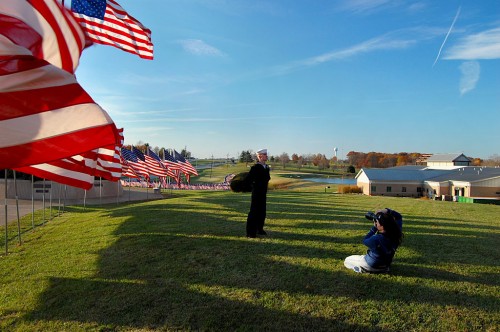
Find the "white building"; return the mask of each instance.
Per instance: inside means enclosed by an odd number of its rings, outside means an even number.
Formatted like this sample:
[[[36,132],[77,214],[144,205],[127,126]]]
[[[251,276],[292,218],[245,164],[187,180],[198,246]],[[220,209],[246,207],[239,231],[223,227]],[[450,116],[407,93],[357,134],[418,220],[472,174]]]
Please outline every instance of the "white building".
[[[491,199],[500,199],[500,167],[480,167],[468,166],[471,160],[462,154],[460,155],[441,155],[429,157],[427,166],[408,166],[379,169],[363,169],[356,175],[357,185],[367,195],[379,195],[409,197],[418,197],[427,196],[433,198],[467,197],[480,199],[484,198]]]

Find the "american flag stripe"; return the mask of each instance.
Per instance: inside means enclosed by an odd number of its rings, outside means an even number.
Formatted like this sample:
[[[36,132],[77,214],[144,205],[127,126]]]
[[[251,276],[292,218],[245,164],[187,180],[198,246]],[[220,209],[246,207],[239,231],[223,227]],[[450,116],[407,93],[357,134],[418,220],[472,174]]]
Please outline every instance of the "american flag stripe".
[[[148,167],[150,174],[162,177],[168,176],[167,170],[162,166],[164,165],[160,165],[158,161],[157,161],[153,158],[147,155],[145,155],[145,161]]]
[[[122,169],[122,176],[132,178],[140,178],[139,174],[134,171],[134,170],[125,159],[121,158],[120,161],[121,161]]]
[[[4,97],[2,101],[2,108],[4,111],[8,108],[9,112],[1,112],[0,119],[4,119],[15,116],[19,117],[32,114],[37,111],[42,112],[74,105],[94,103],[92,99],[76,82],[73,76],[52,66],[47,65],[40,68],[6,75],[2,72],[3,64],[0,64],[0,92]],[[48,96],[60,94],[59,98],[46,98]],[[28,85],[30,89],[25,89]],[[23,107],[19,107],[21,103]]]
[[[84,105],[72,106],[41,113],[3,120],[0,123],[0,131],[2,135],[0,138],[0,148],[6,148],[14,146],[32,143],[36,145],[42,143],[41,140],[48,139],[56,139],[61,136],[72,136],[88,146],[68,147],[73,149],[86,150],[89,148],[95,148],[101,145],[99,138],[88,137],[88,139],[83,139],[79,136],[85,135],[84,131],[88,130],[92,132],[98,131],[99,127],[106,126],[111,123],[110,119],[102,114],[103,110],[95,104],[82,104]],[[42,155],[37,158],[44,158]],[[41,122],[45,125],[40,126]]]
[[[146,158],[148,158],[153,159],[156,164],[161,168],[161,172],[164,174],[158,176],[167,177],[176,177],[176,173],[165,165],[157,154],[148,148]]]
[[[87,190],[91,188],[93,184],[95,176],[104,178],[111,181],[116,181],[120,179],[121,175],[121,163],[117,165],[113,164],[114,168],[110,167],[111,163],[105,166],[100,166],[100,160],[105,159],[111,160],[107,156],[110,152],[115,154],[115,150],[101,148],[85,153],[85,157],[81,155],[77,155],[70,158],[58,160],[47,163],[18,168],[15,170],[30,174],[53,181]]]
[[[43,163],[49,161],[61,159],[67,157],[68,151],[73,151],[73,153],[81,153],[80,149],[93,148],[100,144],[100,140],[108,139],[112,139],[112,132],[108,126],[87,129],[77,132],[44,139],[40,141],[33,141],[18,145],[5,147],[0,144],[0,169],[7,169]],[[11,136],[11,130],[7,133],[0,125],[0,130],[2,134],[0,138]]]
[[[132,167],[135,172],[140,175],[145,177],[149,177],[149,174],[147,169],[144,164],[139,162],[140,161],[138,157],[131,151],[127,149],[122,147],[121,151],[121,155],[123,159],[127,161],[129,166]]]
[[[180,154],[176,151],[174,149],[174,156],[177,162],[180,164],[182,172],[186,175],[190,175],[189,174],[198,176],[198,174],[195,168]]]
[[[71,162],[67,160],[59,160],[54,162],[18,168],[15,170],[25,173],[34,175],[38,177],[64,184],[88,190],[93,186],[94,180],[94,176],[90,174],[80,165]]]
[[[46,61],[38,59],[34,59],[30,61],[31,63],[27,64],[30,68],[25,67],[27,60],[25,59],[14,59],[9,57],[4,60],[11,60],[0,67],[2,71],[2,75],[0,78],[0,88],[3,93],[8,92],[21,92],[28,93],[26,87],[29,86],[33,90],[53,87],[57,88],[71,84],[77,84],[76,80],[73,75],[47,63]]]
[[[164,150],[164,158],[163,163],[166,167],[170,169],[174,172],[178,171],[181,169],[181,165],[172,157],[168,151]]]
[[[186,161],[187,162],[181,162],[183,171],[186,173],[197,176],[198,174],[196,170],[190,163]]]
[[[110,181],[118,181],[121,177],[122,168],[120,158],[120,150],[123,143],[123,128],[117,130],[117,135],[119,136],[120,140],[119,146],[115,145],[104,147],[87,152],[82,155],[77,155],[70,158],[72,162],[86,166],[90,169],[90,173],[97,177],[101,177]]]
[[[83,49],[85,42],[85,36],[69,12],[54,1],[46,1],[32,0],[28,1],[18,0],[2,0],[0,3],[0,21],[8,23],[0,25],[0,34],[8,38],[13,44],[21,46],[29,50],[31,54],[37,58],[45,59],[53,65],[69,72],[73,73],[78,66],[80,55]],[[3,46],[0,52],[3,55]]]
[[[106,8],[103,19],[94,17],[81,13],[73,12],[74,17],[81,25],[89,39],[96,43],[113,46],[138,55],[142,58],[147,59],[153,59],[153,45],[151,39],[151,31],[145,27],[138,21],[127,13],[118,3],[112,0],[106,0]]]
[[[148,160],[144,154],[137,147],[133,147],[133,149],[132,153],[136,155],[138,159],[137,162],[139,166],[143,168],[145,172],[147,172],[148,176],[153,175],[159,176],[163,176],[161,170]]]
[[[114,150],[109,149],[105,148],[98,149],[98,154],[96,171],[96,175],[104,178],[111,181],[116,181],[120,179],[122,170],[119,154]]]

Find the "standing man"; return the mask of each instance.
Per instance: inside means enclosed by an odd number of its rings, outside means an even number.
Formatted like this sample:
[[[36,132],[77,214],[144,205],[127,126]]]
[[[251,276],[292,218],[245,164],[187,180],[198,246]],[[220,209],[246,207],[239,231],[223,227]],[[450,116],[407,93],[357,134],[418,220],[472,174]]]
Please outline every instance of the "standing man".
[[[257,163],[251,167],[250,171],[247,177],[247,181],[252,185],[251,206],[248,214],[246,228],[246,236],[250,238],[254,238],[258,235],[267,235],[263,228],[266,216],[266,196],[268,187],[268,183],[270,179],[270,170],[268,165],[266,164],[267,160],[267,149],[262,149],[257,152]]]

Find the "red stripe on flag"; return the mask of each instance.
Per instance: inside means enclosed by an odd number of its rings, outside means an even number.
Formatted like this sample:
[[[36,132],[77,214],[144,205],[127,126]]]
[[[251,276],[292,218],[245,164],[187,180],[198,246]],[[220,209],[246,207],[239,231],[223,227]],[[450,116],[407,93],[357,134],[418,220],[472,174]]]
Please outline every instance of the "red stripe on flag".
[[[0,93],[2,97],[2,111],[0,115],[0,121],[6,119],[28,115],[52,110],[64,107],[89,103],[93,102],[89,95],[77,84],[69,84],[62,87],[57,86],[40,89],[19,91],[4,93]],[[47,96],[52,96],[59,95],[59,98],[47,98]]]
[[[93,186],[94,180],[94,176],[90,174],[89,170],[82,166],[71,162],[67,160],[60,160],[49,163],[17,168],[15,170],[25,173],[60,183],[88,190]]]
[[[69,133],[57,137],[49,138],[39,141],[29,142],[25,144],[15,146],[0,148],[0,169],[7,169],[43,163],[54,160],[62,159],[67,157],[68,150],[75,151],[73,155],[83,153],[89,150],[95,149],[101,145],[103,139],[109,140],[114,138],[114,125],[109,125],[93,128],[89,128],[73,133]]]

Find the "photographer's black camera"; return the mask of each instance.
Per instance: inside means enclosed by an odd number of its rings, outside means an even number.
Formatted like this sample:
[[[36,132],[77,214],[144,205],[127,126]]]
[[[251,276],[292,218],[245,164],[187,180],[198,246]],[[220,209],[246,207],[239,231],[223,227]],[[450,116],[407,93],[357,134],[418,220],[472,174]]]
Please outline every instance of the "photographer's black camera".
[[[367,212],[365,215],[365,216],[368,220],[375,221],[377,220],[377,215],[375,213],[371,212]]]

